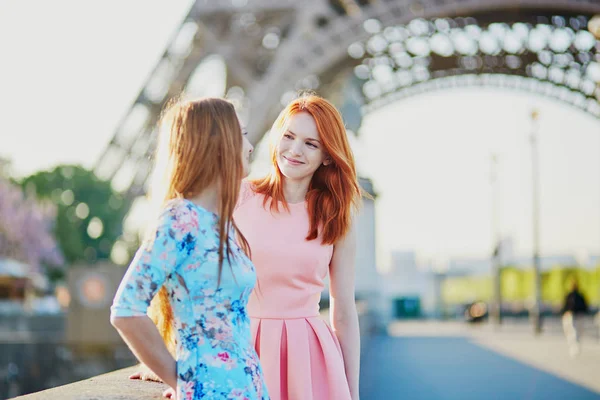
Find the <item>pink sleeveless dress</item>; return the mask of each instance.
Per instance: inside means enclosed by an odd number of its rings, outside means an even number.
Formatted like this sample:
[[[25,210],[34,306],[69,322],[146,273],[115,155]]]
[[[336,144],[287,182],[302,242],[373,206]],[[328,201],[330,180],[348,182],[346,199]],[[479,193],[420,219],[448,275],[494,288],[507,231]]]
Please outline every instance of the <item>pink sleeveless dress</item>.
[[[319,302],[333,252],[333,245],[322,245],[320,240],[305,241],[309,227],[308,213],[305,203],[291,204],[289,214],[282,206],[279,213],[263,208],[263,195],[253,193],[249,183],[244,182],[237,209],[234,215],[236,223],[250,245],[258,279],[258,283],[250,297],[247,308],[251,319],[252,339],[262,365],[266,385],[272,400],[351,400],[341,349],[337,338],[329,326],[319,315]]]

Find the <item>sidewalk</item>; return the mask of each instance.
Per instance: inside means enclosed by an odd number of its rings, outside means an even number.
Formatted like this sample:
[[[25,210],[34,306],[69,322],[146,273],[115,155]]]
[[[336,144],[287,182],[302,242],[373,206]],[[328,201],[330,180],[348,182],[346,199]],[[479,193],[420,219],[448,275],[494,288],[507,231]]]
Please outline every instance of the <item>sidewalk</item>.
[[[596,336],[594,331],[588,328],[582,340],[582,347],[581,354],[574,358],[570,357],[565,339],[555,321],[549,321],[546,325],[546,331],[537,337],[533,335],[531,327],[526,323],[520,323],[508,322],[500,327],[493,326],[487,323],[472,325],[463,322],[419,321],[396,321],[390,325],[388,331],[391,336],[408,337],[464,337],[470,339],[472,343],[523,363],[585,387],[600,394],[600,342]]]

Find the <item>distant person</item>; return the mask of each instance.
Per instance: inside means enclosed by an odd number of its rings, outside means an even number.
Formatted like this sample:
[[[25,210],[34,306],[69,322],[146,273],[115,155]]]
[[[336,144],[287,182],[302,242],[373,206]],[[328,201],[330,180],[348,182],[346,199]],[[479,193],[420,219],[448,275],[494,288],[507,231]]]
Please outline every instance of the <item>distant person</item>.
[[[167,160],[164,168],[165,178],[160,185],[164,192],[162,210],[154,225],[151,236],[138,250],[121,283],[111,308],[111,321],[138,359],[170,387],[163,395],[179,399],[230,399],[269,400],[258,356],[251,342],[251,322],[245,307],[256,282],[256,272],[249,257],[248,244],[233,221],[233,212],[238,200],[240,184],[248,172],[248,159],[253,147],[244,136],[233,105],[226,100],[209,98],[175,104],[167,113],[171,122],[165,138],[158,141],[157,160]],[[154,297],[162,305],[156,310],[154,323],[146,313]]]
[[[571,356],[577,356],[580,352],[580,339],[583,328],[583,317],[588,311],[588,305],[584,297],[579,290],[577,282],[573,281],[571,285],[571,289],[565,298],[562,310],[562,320],[563,328],[569,348],[569,352]]]

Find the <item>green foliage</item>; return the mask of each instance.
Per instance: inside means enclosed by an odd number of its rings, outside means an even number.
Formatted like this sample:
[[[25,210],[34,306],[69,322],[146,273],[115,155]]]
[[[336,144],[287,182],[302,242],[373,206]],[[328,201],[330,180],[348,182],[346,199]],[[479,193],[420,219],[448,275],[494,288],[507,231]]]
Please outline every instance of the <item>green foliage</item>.
[[[25,191],[35,195],[39,198],[48,199],[57,206],[58,211],[55,232],[56,237],[67,262],[71,264],[82,262],[87,263],[109,258],[113,245],[122,233],[122,221],[128,209],[129,205],[124,197],[113,190],[109,182],[98,179],[93,172],[76,165],[62,165],[50,171],[39,172],[24,179],[21,184]]]

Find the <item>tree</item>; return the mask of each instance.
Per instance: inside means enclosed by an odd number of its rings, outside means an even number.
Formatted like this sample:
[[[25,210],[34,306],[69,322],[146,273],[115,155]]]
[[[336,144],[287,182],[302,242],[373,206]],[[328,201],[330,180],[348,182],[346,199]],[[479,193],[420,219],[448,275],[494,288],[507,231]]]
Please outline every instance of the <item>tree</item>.
[[[50,200],[57,207],[57,219],[55,227],[55,234],[66,260],[69,264],[80,263],[92,263],[98,260],[109,259],[113,245],[122,233],[122,221],[128,209],[129,205],[125,198],[120,194],[112,189],[110,182],[101,180],[91,171],[76,165],[61,165],[50,171],[39,172],[26,178],[21,182],[22,186],[27,193],[35,194],[38,198]]]

